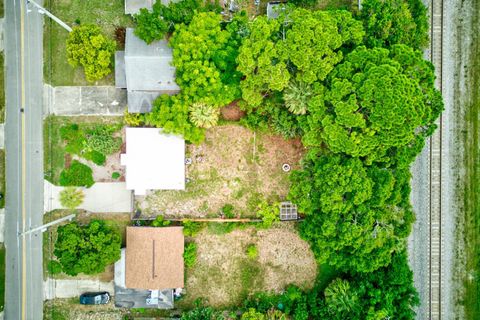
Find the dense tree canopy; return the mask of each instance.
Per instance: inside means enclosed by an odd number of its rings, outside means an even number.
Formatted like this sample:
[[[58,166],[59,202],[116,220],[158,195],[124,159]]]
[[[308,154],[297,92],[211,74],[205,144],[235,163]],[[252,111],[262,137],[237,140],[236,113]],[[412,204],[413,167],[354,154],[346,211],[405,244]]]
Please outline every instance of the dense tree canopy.
[[[54,253],[61,264],[63,272],[69,275],[74,276],[80,273],[91,274],[96,274],[104,271],[106,266],[115,262],[120,258],[121,237],[117,231],[106,225],[104,221],[100,220],[93,220],[87,225],[81,225],[75,222],[60,226],[57,231],[58,236],[55,245]]]
[[[344,46],[348,47],[360,43],[364,34],[361,23],[353,18],[349,11],[310,11],[305,9],[297,8],[288,13],[288,18],[271,19],[261,16],[252,21],[249,26],[250,33],[241,46],[238,58],[238,69],[245,77],[241,84],[243,98],[250,106],[255,107],[259,106],[263,99],[264,95],[272,91],[281,91],[287,87],[289,80],[293,77],[300,81],[310,84],[316,81],[322,81],[335,65],[342,60],[343,55],[340,49]]]
[[[434,122],[443,108],[440,94],[434,87],[434,76],[432,64],[422,59],[421,53],[403,45],[395,45],[390,50],[378,48],[370,49],[359,47],[347,56],[344,61],[333,70],[329,77],[328,87],[324,95],[324,101],[318,99],[314,108],[310,109],[311,113],[303,140],[306,145],[319,146],[323,141],[334,153],[343,153],[356,157],[365,157],[366,163],[379,162],[392,163],[396,161],[394,155],[406,148],[422,146],[424,137],[432,132],[435,127]]]
[[[194,143],[200,143],[204,138],[204,129],[199,128],[190,122],[189,117],[189,101],[181,94],[173,96],[165,94],[158,97],[153,103],[153,110],[145,115],[145,124],[161,128],[167,133],[173,133],[183,136],[188,141]]]
[[[196,14],[188,26],[183,24],[177,27],[170,41],[173,51],[173,63],[176,68],[176,81],[181,88],[183,94],[192,102],[203,102],[211,105],[222,106],[227,104],[240,96],[239,84],[241,75],[235,70],[235,60],[238,54],[238,49],[241,40],[237,35],[240,20],[236,19],[234,24],[229,24],[226,28],[222,26],[222,16],[212,12]]]
[[[201,0],[183,0],[176,2],[171,2],[167,5],[162,4],[162,0],[157,0],[153,6],[152,10],[148,10],[144,8],[140,9],[139,13],[134,15],[134,18],[136,23],[135,34],[141,39],[148,43],[158,40],[164,39],[166,33],[174,31],[176,25],[184,24],[188,25],[192,20],[195,13],[200,12],[212,11],[219,12],[221,11],[220,7],[207,1],[206,3]]]
[[[377,320],[392,319],[411,320],[415,319],[414,307],[418,306],[419,302],[418,295],[413,285],[413,274],[408,265],[407,254],[403,251],[394,255],[390,264],[371,273],[363,273],[359,274],[351,273],[344,274],[335,279],[324,289],[321,284],[316,284],[312,290],[304,292],[295,287],[289,287],[282,295],[272,295],[264,293],[258,293],[245,302],[246,311],[252,309],[264,314],[281,304],[286,313],[296,320],[322,319],[327,320]]]
[[[293,172],[291,176],[292,182],[289,198],[298,205],[299,211],[305,213],[306,219],[301,225],[302,236],[310,242],[319,263],[328,263],[338,269],[362,272],[371,272],[389,263],[392,253],[402,248],[404,239],[409,233],[414,217],[409,204],[409,172],[397,170],[393,171],[372,166],[366,168],[359,159],[339,156],[326,155],[307,163],[302,171]]]
[[[116,46],[115,41],[109,39],[102,34],[100,28],[95,25],[82,25],[74,28],[69,34],[66,45],[68,63],[74,67],[82,66],[84,69],[86,80],[90,82],[93,82],[102,78],[111,73],[113,64],[113,56]]]
[[[363,22],[366,32],[366,44],[370,47],[388,47],[397,44],[404,44],[416,49],[420,49],[425,48],[428,44],[429,39],[428,34],[428,18],[426,12],[427,10],[421,0],[364,0],[362,3],[362,10],[360,10],[360,18]]]

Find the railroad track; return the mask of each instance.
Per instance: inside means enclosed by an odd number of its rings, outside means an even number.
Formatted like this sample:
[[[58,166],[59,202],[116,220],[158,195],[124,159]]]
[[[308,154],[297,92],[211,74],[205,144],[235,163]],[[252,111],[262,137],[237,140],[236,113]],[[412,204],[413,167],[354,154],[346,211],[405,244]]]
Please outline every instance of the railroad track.
[[[441,223],[442,219],[442,133],[443,127],[442,114],[437,121],[438,128],[430,138],[430,152],[429,156],[430,164],[430,184],[429,223],[429,298],[428,312],[430,320],[442,319],[444,315],[442,301],[442,267],[441,263],[443,246],[442,235],[442,227]],[[436,88],[442,92],[443,84],[442,72],[443,54],[443,29],[444,25],[443,20],[443,0],[430,0],[430,60],[434,64],[436,77],[435,84]]]

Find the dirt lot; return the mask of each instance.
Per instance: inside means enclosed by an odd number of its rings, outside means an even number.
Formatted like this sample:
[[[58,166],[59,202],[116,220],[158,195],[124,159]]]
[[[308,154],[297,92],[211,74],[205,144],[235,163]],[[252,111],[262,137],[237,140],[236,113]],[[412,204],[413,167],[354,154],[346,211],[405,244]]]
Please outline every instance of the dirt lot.
[[[291,165],[293,169],[298,168],[298,163],[304,154],[304,149],[299,140],[291,140],[287,141],[280,137],[255,133],[243,127],[236,125],[226,125],[210,129],[207,133],[205,142],[199,146],[191,145],[187,146],[187,157],[192,158],[192,164],[187,166],[186,176],[191,181],[187,183],[185,191],[160,191],[152,192],[144,198],[137,198],[137,205],[145,215],[165,214],[167,216],[184,216],[197,217],[218,215],[222,207],[226,204],[234,205],[236,216],[254,216],[257,204],[263,199],[274,201],[282,199],[287,195],[289,188],[288,173],[283,172],[282,164],[287,163]]]
[[[221,235],[213,234],[207,230],[202,231],[195,239],[197,246],[197,261],[195,266],[186,272],[186,285],[187,295],[176,304],[179,308],[192,306],[197,298],[206,298],[209,305],[216,307],[226,307],[239,304],[250,294],[257,291],[268,291],[281,292],[288,284],[294,284],[306,289],[311,287],[315,280],[317,272],[317,265],[308,244],[299,237],[292,224],[280,223],[271,229],[259,230],[251,227],[243,230],[238,229],[230,233]],[[258,257],[253,259],[247,256],[246,251],[248,245],[255,245],[258,251]]]

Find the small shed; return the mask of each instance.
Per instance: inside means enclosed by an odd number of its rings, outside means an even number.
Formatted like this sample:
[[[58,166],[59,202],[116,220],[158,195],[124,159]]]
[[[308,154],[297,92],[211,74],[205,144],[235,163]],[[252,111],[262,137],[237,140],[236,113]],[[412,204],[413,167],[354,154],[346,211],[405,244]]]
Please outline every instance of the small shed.
[[[121,155],[121,164],[126,166],[126,188],[129,190],[134,190],[135,195],[145,195],[147,190],[185,190],[185,140],[179,136],[163,133],[162,129],[156,128],[126,128],[126,153]]]
[[[284,3],[279,1],[273,1],[268,3],[267,4],[267,17],[270,19],[275,19],[279,17],[280,12],[284,11],[286,8]]]
[[[281,202],[280,205],[280,220],[282,221],[297,220],[298,218],[297,205],[294,204],[290,202]]]
[[[164,40],[155,41],[150,44],[146,43],[135,35],[132,28],[127,28],[126,33],[125,51],[118,51],[115,55],[115,84],[117,88],[123,88],[127,90],[128,111],[132,113],[141,113],[150,112],[152,108],[152,103],[155,98],[162,94],[175,94],[179,92],[180,88],[175,81],[175,68],[172,64],[173,56],[172,49],[168,46],[168,42]]]

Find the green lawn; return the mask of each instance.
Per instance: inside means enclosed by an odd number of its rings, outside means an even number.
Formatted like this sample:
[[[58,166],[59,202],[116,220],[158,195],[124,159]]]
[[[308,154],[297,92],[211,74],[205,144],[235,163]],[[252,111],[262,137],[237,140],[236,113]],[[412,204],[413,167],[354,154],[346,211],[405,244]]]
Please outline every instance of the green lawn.
[[[46,0],[44,4],[46,8],[70,26],[74,27],[77,23],[86,24],[96,24],[100,26],[106,35],[113,38],[116,26],[132,26],[133,24],[131,17],[124,14],[124,0]],[[46,82],[54,86],[69,85],[94,85],[86,81],[82,69],[78,68],[74,69],[68,64],[65,49],[68,32],[56,23],[50,19],[46,18],[44,29],[44,77]],[[107,77],[99,81],[96,85],[111,85],[115,82],[112,74]]]
[[[473,41],[474,45],[471,56],[472,60],[470,64],[471,68],[469,77],[471,82],[470,90],[471,94],[471,104],[467,108],[465,131],[465,162],[464,166],[466,171],[465,180],[463,184],[466,239],[466,273],[464,303],[466,314],[466,319],[480,319],[480,181],[480,145],[479,141],[480,93],[478,89],[480,85],[480,38],[477,33]],[[476,3],[477,10],[480,10],[480,2]],[[477,15],[477,21],[473,24],[478,26],[478,12]]]
[[[64,141],[60,138],[60,129],[63,125],[74,123],[78,124],[80,129],[85,129],[93,127],[99,124],[110,124],[114,125],[121,123],[123,117],[109,117],[87,116],[66,117],[54,116],[48,116],[44,122],[44,175],[46,180],[58,185],[61,171],[65,168],[65,158],[66,154]]]

